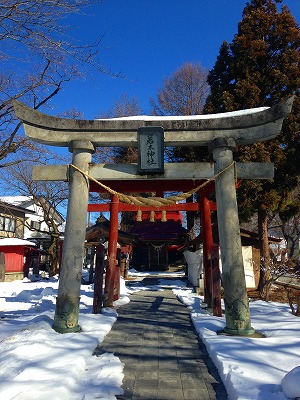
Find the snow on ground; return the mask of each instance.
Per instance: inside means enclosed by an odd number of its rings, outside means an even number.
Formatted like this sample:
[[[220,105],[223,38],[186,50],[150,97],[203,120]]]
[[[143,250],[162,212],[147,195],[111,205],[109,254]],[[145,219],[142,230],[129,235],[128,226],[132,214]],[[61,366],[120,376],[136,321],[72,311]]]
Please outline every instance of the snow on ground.
[[[265,334],[266,339],[219,336],[216,332],[225,326],[224,318],[210,316],[201,306],[203,298],[192,291],[181,278],[182,274],[162,274],[159,286],[141,286],[144,275],[132,270],[131,274],[138,282],[127,288],[123,280],[121,287],[122,297],[115,304],[116,310],[104,309],[101,315],[92,314],[93,289],[91,285],[82,285],[81,291],[79,323],[82,329],[81,333],[58,334],[52,328],[58,284],[57,278],[35,282],[29,280],[0,283],[0,400],[62,400],[89,400],[94,399],[115,400],[117,395],[122,393],[123,365],[117,357],[107,353],[100,356],[93,356],[93,351],[110,330],[117,316],[117,308],[130,300],[130,295],[134,290],[160,289],[170,287],[182,302],[189,307],[196,328],[218,370],[227,390],[230,400],[286,400],[281,383],[287,373],[292,371],[283,381],[285,392],[290,396],[300,396],[300,368],[294,368],[300,366],[300,318],[291,315],[289,307],[285,304],[256,301],[250,303],[252,326],[257,330]],[[176,278],[171,281],[166,280],[169,276]]]
[[[192,320],[199,335],[206,347],[211,358],[218,369],[221,378],[226,388],[230,400],[283,400],[287,399],[282,389],[281,382],[284,376],[292,369],[300,365],[300,318],[292,315],[287,304],[258,301],[250,302],[250,307],[252,327],[266,336],[265,338],[232,337],[219,335],[215,332],[222,330],[225,326],[225,318],[216,317],[206,314],[200,306],[201,299],[197,296],[178,289],[175,294],[191,309]],[[292,383],[298,388],[293,390],[300,397],[300,379]]]

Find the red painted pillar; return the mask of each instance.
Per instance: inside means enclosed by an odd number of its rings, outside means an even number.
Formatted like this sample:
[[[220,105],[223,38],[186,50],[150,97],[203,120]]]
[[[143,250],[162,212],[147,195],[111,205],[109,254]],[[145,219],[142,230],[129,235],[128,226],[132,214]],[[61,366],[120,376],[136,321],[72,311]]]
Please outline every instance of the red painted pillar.
[[[210,202],[207,196],[207,192],[203,190],[200,193],[200,206],[201,224],[201,228],[203,243],[203,255],[204,277],[204,301],[210,308],[212,305],[212,290],[211,267],[211,262],[210,264],[211,256],[211,248],[213,244],[213,240],[211,220]]]
[[[110,205],[110,221],[109,232],[108,255],[108,264],[106,273],[105,286],[105,301],[104,303],[106,307],[113,307],[113,302],[115,281],[116,265],[117,251],[118,229],[118,218],[119,200],[117,195],[112,195]]]

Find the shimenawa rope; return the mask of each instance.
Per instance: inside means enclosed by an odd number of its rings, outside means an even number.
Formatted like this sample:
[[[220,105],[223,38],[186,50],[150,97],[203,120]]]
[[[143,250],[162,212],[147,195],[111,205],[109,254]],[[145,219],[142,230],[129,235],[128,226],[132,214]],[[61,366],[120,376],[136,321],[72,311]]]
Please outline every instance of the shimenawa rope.
[[[182,200],[186,199],[204,187],[209,183],[214,180],[215,180],[228,169],[233,166],[235,170],[235,177],[236,175],[236,163],[234,160],[232,163],[216,174],[212,177],[207,180],[202,184],[191,190],[185,193],[180,194],[167,197],[168,198],[156,197],[150,197],[146,198],[139,196],[133,196],[118,192],[107,186],[102,183],[80,169],[73,164],[68,165],[83,174],[87,178],[100,186],[111,194],[117,195],[120,201],[129,204],[134,204],[140,206],[153,206],[160,207],[170,205]]]

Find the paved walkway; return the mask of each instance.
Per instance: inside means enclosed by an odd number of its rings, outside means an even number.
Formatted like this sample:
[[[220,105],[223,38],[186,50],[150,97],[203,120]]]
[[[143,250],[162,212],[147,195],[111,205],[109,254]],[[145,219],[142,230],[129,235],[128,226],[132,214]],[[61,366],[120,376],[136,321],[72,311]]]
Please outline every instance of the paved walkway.
[[[137,292],[130,297],[130,303],[118,309],[118,318],[111,331],[106,337],[99,350],[101,352],[112,352],[125,364],[123,384],[124,394],[116,398],[122,400],[227,400],[227,394],[214,365],[208,356],[205,346],[198,339],[190,318],[189,309],[179,302],[171,290],[156,291],[151,290]],[[158,280],[144,278],[142,286],[157,284]]]

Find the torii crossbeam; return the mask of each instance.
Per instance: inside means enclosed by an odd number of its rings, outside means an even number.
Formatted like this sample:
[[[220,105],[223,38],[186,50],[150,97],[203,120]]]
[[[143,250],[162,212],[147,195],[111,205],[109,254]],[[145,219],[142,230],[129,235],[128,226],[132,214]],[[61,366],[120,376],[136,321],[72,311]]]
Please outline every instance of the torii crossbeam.
[[[280,132],[284,118],[288,116],[292,108],[293,98],[289,99],[270,108],[265,107],[226,113],[201,116],[163,117],[143,116],[117,119],[95,120],[73,120],[49,116],[32,109],[15,100],[14,105],[16,115],[24,124],[26,135],[33,140],[48,145],[69,147],[73,155],[71,163],[84,173],[72,168],[68,174],[66,166],[59,170],[65,180],[69,179],[69,196],[65,237],[58,294],[53,328],[61,333],[79,331],[78,318],[80,286],[86,224],[86,214],[88,203],[89,181],[84,174],[91,170],[91,155],[97,146],[138,146],[137,130],[141,127],[161,126],[164,130],[164,146],[208,146],[213,153],[214,165],[214,174],[218,174],[215,184],[218,215],[218,224],[222,263],[222,279],[224,290],[226,325],[224,332],[231,335],[253,335],[254,331],[251,324],[243,263],[235,185],[234,168],[229,168],[233,161],[233,151],[237,145],[249,145],[275,138]],[[98,167],[97,178],[103,180],[112,178],[113,168]],[[52,167],[47,167],[51,169],[35,171],[35,177],[40,180],[42,173],[46,179],[53,179]],[[188,165],[189,173],[197,175],[202,167],[195,163],[194,168]],[[118,173],[128,173],[128,167],[117,166]],[[135,168],[134,178],[141,181],[150,177],[137,175]],[[164,175],[171,172],[167,168],[164,174],[152,178],[165,179]],[[247,165],[244,169],[248,178],[256,177],[247,170]],[[176,179],[176,163],[175,172],[168,178]],[[269,169],[266,178],[270,179],[272,175]],[[192,179],[182,175],[180,179]],[[114,180],[123,179],[119,175]],[[179,164],[177,171],[181,168]]]

